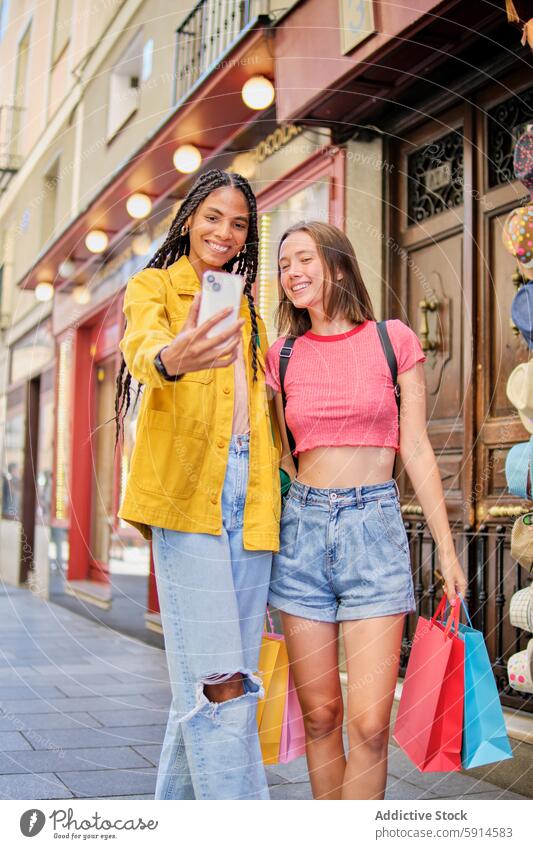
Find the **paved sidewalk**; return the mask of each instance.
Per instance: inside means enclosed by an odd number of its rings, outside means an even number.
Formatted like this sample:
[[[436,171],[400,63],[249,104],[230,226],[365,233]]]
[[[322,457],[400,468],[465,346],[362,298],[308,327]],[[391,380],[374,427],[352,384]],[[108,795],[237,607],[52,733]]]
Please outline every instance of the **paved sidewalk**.
[[[159,649],[117,633],[57,605],[41,601],[26,590],[0,586],[0,799],[153,798],[158,758],[165,727],[170,694],[164,653]],[[420,775],[400,750],[391,745],[386,799],[518,799],[527,798],[460,773]],[[311,799],[311,795],[304,757],[288,765],[268,768],[272,799]]]

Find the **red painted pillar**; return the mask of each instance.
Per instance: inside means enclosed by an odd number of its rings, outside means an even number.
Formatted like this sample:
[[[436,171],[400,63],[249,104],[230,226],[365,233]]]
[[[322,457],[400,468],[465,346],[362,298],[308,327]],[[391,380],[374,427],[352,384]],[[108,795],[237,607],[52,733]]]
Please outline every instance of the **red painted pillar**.
[[[93,401],[92,366],[90,353],[91,329],[82,327],[77,330],[74,354],[74,377],[72,427],[72,450],[70,468],[70,523],[68,580],[88,579],[89,575],[92,496],[92,446],[90,433]]]

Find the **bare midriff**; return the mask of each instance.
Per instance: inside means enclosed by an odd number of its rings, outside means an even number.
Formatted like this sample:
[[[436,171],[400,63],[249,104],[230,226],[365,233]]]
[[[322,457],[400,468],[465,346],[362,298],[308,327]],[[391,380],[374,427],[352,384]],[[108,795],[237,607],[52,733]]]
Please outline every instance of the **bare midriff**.
[[[322,488],[345,488],[382,483],[391,479],[396,450],[390,447],[358,446],[338,446],[336,447],[318,447],[302,453],[298,455],[299,468],[296,480],[306,485]]]

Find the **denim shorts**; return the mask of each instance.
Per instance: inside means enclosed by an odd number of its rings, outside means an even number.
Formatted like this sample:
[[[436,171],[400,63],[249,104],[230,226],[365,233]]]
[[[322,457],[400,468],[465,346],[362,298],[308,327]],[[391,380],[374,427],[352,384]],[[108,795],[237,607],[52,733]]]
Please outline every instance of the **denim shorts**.
[[[364,619],[414,611],[415,605],[409,546],[401,512],[397,483],[392,479],[383,483],[338,489],[314,488],[294,480],[285,499],[281,518],[280,551],[274,555],[269,602],[279,610],[308,619],[327,622]]]

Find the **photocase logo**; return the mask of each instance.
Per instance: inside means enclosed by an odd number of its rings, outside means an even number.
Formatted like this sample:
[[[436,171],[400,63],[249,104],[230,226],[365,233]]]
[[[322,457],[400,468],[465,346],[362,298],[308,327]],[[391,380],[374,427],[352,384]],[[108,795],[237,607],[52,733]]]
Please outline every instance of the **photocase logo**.
[[[40,809],[29,809],[23,813],[20,819],[20,828],[23,835],[27,837],[32,837],[40,833],[40,832],[44,826],[46,819],[45,815]]]

